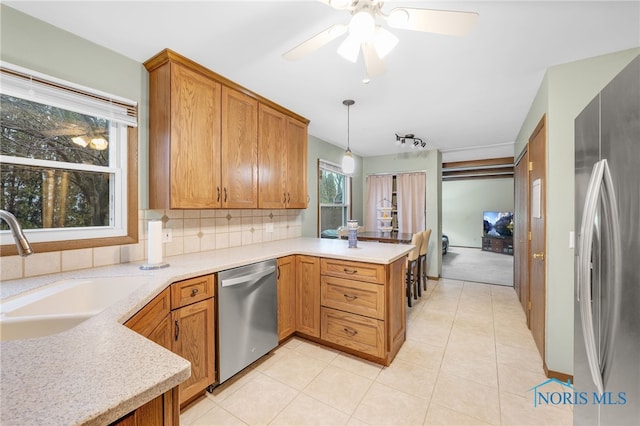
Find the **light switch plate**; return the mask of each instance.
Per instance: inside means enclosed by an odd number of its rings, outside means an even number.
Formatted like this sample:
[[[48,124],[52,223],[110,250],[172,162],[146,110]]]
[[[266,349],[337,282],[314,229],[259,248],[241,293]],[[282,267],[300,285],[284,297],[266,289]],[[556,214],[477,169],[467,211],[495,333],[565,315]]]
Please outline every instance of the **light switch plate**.
[[[569,248],[571,249],[575,248],[575,233],[574,231],[570,231],[569,236]]]
[[[269,233],[275,232],[274,231],[273,223],[269,222],[267,223],[266,224],[265,231]]]
[[[163,243],[168,242],[172,242],[172,229],[168,228],[164,228],[162,231],[162,241]]]

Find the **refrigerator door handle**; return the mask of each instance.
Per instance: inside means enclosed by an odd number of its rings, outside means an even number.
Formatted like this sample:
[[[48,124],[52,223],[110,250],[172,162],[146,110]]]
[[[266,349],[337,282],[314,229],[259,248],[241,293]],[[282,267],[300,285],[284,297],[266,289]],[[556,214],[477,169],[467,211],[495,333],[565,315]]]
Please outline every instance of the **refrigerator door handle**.
[[[606,159],[602,159],[594,165],[587,191],[581,224],[579,244],[577,276],[577,296],[579,303],[582,327],[589,367],[593,381],[600,395],[604,392],[603,379],[604,368],[606,360],[610,358],[614,346],[615,330],[618,316],[620,295],[621,246],[619,218],[613,183]],[[605,337],[602,362],[597,349],[595,332],[593,324],[591,277],[591,262],[594,230],[598,207],[600,199],[604,200],[602,219],[608,223],[603,223],[609,240],[605,246],[610,250],[607,257],[611,262],[606,271],[613,272],[613,277],[607,285],[613,286],[611,293],[613,297],[611,301],[612,306],[606,311],[610,317],[606,322]]]

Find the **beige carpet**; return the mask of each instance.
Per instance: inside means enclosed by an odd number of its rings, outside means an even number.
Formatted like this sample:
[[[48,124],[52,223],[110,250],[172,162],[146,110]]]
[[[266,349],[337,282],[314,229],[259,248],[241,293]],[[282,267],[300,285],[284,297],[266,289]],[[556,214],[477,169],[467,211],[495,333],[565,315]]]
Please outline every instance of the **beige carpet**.
[[[475,248],[457,247],[449,247],[448,253],[442,256],[442,277],[446,278],[483,283],[513,286],[513,256],[484,251]]]

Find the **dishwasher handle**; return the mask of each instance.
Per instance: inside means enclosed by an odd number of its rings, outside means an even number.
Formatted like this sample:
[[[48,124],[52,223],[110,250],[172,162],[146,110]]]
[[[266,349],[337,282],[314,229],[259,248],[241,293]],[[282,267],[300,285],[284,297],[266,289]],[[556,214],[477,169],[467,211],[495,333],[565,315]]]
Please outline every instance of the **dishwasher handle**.
[[[221,287],[226,287],[238,285],[243,284],[257,280],[263,277],[271,274],[276,271],[276,266],[270,266],[262,270],[251,274],[244,275],[237,277],[226,279],[221,279]]]

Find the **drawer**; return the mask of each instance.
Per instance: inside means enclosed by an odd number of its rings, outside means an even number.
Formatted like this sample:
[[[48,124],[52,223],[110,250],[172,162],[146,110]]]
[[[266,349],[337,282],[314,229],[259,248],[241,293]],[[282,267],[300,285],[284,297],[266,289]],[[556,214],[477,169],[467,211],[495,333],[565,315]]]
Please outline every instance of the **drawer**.
[[[213,297],[214,293],[214,278],[212,274],[198,277],[177,282],[171,285],[171,310]]]
[[[367,354],[381,358],[384,357],[384,321],[361,316],[336,310],[329,308],[321,307],[321,338],[326,341]]]
[[[321,261],[321,274],[334,276],[336,277],[383,284],[385,283],[385,266],[380,264],[375,264],[360,262],[338,260],[336,259],[327,259],[323,258]]]
[[[383,320],[385,313],[385,300],[384,293],[385,287],[382,285],[328,276],[321,276],[321,305],[348,312],[366,316]]]

